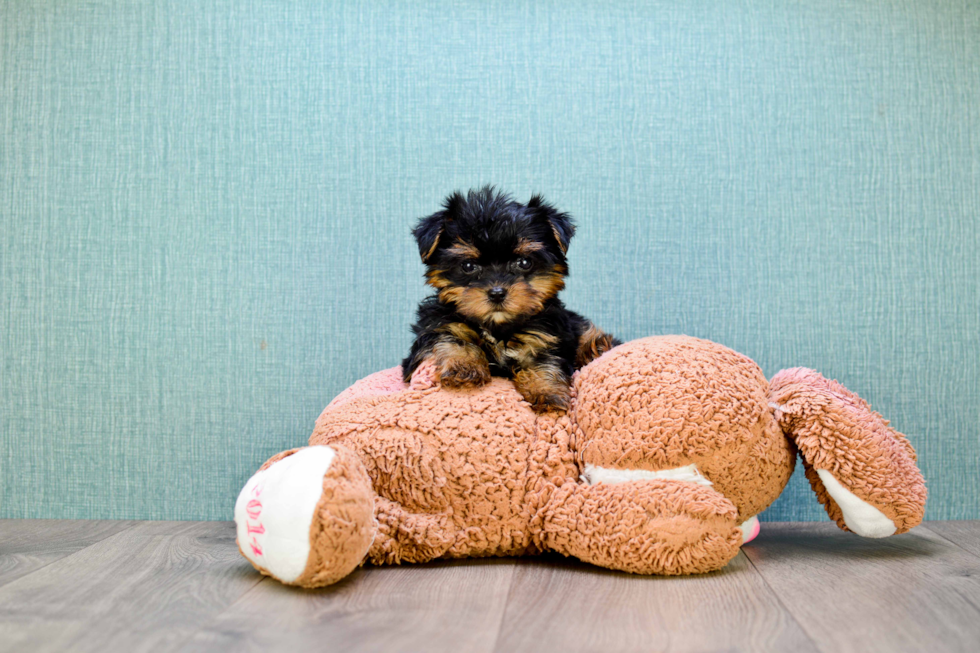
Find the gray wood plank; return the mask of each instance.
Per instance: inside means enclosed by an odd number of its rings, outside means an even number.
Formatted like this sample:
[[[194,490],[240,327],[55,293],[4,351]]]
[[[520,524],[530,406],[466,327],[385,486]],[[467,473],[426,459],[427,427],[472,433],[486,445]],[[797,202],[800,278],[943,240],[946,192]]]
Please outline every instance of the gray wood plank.
[[[0,651],[170,651],[182,644],[207,620],[225,608],[259,581],[234,544],[234,525],[230,523],[184,522],[143,522],[0,587]]]
[[[832,522],[801,524],[764,523],[760,537],[742,549],[786,607],[823,651],[836,653],[850,651],[976,651],[980,640],[980,566],[978,558],[922,527],[905,534],[872,541],[839,530]]]
[[[129,521],[49,520],[26,520],[0,519],[0,586],[8,583],[104,539],[133,526],[136,522]]]
[[[287,587],[269,579],[257,586],[234,605],[208,624],[184,647],[182,651],[287,651],[291,653],[304,650],[437,652],[442,651],[489,651],[493,648],[516,563],[510,559],[482,559],[438,562],[394,567],[364,567],[334,586],[318,590],[303,590]]]
[[[839,531],[833,524],[763,524],[762,535],[725,569],[710,575],[675,578],[638,577],[603,570],[559,557],[450,561],[417,566],[364,568],[336,586],[316,591],[296,590],[259,576],[237,552],[231,523],[34,521],[0,520],[0,651],[210,651],[239,650],[270,651],[329,646],[332,650],[477,651],[674,650],[973,651],[980,635],[980,522],[931,522],[907,535],[870,541]]]
[[[980,521],[933,521],[924,523],[923,526],[973,554],[980,557]]]
[[[817,651],[815,646],[783,607],[742,553],[720,571],[704,575],[681,577],[642,577],[600,569],[569,559],[550,557],[523,561],[516,573],[496,650],[504,653],[524,651],[645,651]]]

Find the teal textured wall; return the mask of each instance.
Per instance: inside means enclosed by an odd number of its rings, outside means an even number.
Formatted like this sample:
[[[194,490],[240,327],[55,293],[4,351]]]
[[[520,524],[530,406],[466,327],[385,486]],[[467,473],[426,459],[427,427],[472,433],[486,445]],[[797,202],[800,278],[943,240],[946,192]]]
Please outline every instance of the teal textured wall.
[[[13,0],[0,5],[0,447],[3,517],[228,519],[239,486],[268,455],[304,442],[318,413],[333,395],[363,375],[397,363],[411,342],[408,327],[424,289],[409,226],[452,190],[491,181],[525,199],[536,190],[578,218],[566,302],[624,338],[680,332],[716,340],[755,358],[768,376],[789,366],[812,366],[863,395],[912,439],[931,490],[928,518],[980,518],[980,4],[962,1],[642,2],[244,3],[230,1],[30,3]],[[797,475],[767,519],[819,519],[822,512]]]

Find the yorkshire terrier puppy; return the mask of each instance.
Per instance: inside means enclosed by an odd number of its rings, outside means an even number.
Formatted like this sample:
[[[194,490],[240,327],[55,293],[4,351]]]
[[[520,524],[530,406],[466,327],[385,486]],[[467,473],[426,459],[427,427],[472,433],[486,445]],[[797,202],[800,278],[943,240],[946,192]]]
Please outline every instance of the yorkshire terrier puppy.
[[[422,301],[413,330],[416,337],[408,357],[402,363],[405,381],[426,358],[434,361],[441,386],[451,388],[474,387],[488,383],[492,375],[511,378],[519,392],[538,411],[550,408],[566,410],[570,401],[569,381],[573,372],[621,342],[598,329],[587,319],[566,309],[558,297],[569,269],[565,255],[575,229],[570,217],[535,196],[524,205],[489,187],[463,195],[457,192],[446,198],[442,210],[421,220],[413,231],[426,269],[426,280],[438,292]]]

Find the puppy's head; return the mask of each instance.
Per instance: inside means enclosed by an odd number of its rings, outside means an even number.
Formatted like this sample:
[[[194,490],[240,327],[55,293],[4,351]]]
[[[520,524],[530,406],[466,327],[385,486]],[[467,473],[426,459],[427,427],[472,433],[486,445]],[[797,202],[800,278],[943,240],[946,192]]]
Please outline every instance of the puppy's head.
[[[570,218],[534,195],[525,206],[488,186],[464,195],[457,192],[447,198],[441,211],[422,219],[413,231],[426,271],[427,283],[437,289],[440,300],[454,305],[459,313],[481,323],[500,326],[540,312],[547,301],[562,289],[567,271],[566,252],[575,228]]]

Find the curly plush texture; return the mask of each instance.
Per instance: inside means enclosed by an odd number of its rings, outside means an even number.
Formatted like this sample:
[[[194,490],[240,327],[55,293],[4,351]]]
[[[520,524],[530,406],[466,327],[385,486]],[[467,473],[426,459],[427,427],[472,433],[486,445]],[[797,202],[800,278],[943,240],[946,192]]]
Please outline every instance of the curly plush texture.
[[[444,558],[521,555],[553,550],[600,566],[632,573],[675,575],[720,569],[737,554],[743,537],[740,525],[768,507],[789,481],[798,447],[817,496],[841,527],[846,528],[839,510],[813,469],[829,470],[838,482],[892,520],[901,533],[921,521],[926,489],[909,442],[852,392],[808,369],[786,370],[768,382],[754,361],[720,345],[685,336],[651,337],[620,345],[579,371],[573,379],[570,411],[535,413],[508,380],[496,378],[484,387],[463,391],[439,388],[432,365],[422,364],[407,385],[396,367],[362,379],[331,402],[318,419],[309,445],[327,445],[342,453],[342,465],[324,475],[324,492],[311,525],[311,555],[298,585],[318,586],[334,582],[361,562],[396,564]]]
[[[342,447],[334,447],[335,457],[323,477],[323,492],[315,508],[310,531],[310,554],[304,569],[298,577],[287,584],[305,587],[317,587],[331,584],[343,578],[364,562],[364,553],[370,546],[375,537],[377,525],[374,519],[375,503],[371,481],[356,455]],[[275,455],[260,467],[261,472],[275,463],[302,450],[295,448]],[[275,577],[268,569],[253,563],[262,574]]]
[[[511,382],[495,378],[488,386],[469,392],[448,392],[435,387],[419,391],[408,389],[398,394],[366,396],[323,412],[310,439],[310,445],[341,445],[359,452],[382,502],[379,511],[379,535],[368,556],[375,563],[420,562],[438,557],[468,557],[521,554],[536,549],[528,525],[540,503],[547,499],[549,487],[573,481],[579,473],[559,424],[568,420],[549,415],[540,419],[522,400]],[[549,469],[549,461],[564,451],[564,463]]]
[[[544,522],[544,540],[547,549],[573,556],[596,565],[631,573],[671,575],[689,574],[722,567],[737,554],[742,542],[734,505],[713,489],[685,482],[664,480],[648,480],[632,484],[566,486],[557,492],[547,507]]]
[[[828,470],[835,478],[847,478],[850,491],[879,510],[895,524],[898,533],[906,532],[922,521],[926,497],[924,480],[916,464],[916,454],[906,437],[894,429],[861,398],[837,382],[828,380],[812,370],[794,367],[779,373],[772,379],[770,395],[777,406],[778,421],[784,430],[794,441],[803,456],[806,475],[814,491],[830,517],[844,530],[849,530],[839,507],[830,496],[817,474],[816,469]]]
[[[643,339],[614,349],[604,356],[601,364],[581,369],[575,383],[578,398],[573,412],[583,435],[578,451],[580,464],[629,469],[660,470],[694,464],[713,486],[737,506],[739,522],[763,511],[779,495],[794,470],[795,453],[783,436],[769,406],[768,385],[762,371],[752,360],[716,343],[682,336]]]

